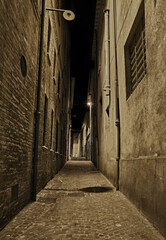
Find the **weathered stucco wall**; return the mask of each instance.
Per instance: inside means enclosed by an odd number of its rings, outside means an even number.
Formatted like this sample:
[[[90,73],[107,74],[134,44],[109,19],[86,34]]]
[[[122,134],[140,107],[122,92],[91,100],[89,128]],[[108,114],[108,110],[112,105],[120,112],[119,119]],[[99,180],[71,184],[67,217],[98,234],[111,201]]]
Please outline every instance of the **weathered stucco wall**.
[[[110,47],[110,73],[112,74],[110,78],[110,85],[111,91],[105,89],[107,85],[106,78],[106,60],[105,53],[106,55],[105,46],[106,43],[105,38],[105,30],[104,9],[110,9],[111,3],[107,2],[103,2],[99,4],[98,9],[100,17],[97,21],[98,21],[96,31],[97,35],[96,43],[97,49],[93,49],[96,54],[94,54],[95,68],[92,72],[92,79],[96,80],[97,75],[97,85],[95,82],[96,92],[90,91],[94,93],[93,97],[95,106],[93,106],[94,110],[98,113],[93,112],[97,119],[94,119],[94,136],[95,152],[93,157],[98,158],[96,163],[99,169],[111,180],[116,184],[116,140],[115,113],[114,107],[115,103],[114,91],[115,85],[115,76],[114,53],[114,41],[111,42]],[[109,28],[111,35],[113,31],[112,14],[109,12]],[[109,109],[109,113],[105,112]],[[97,151],[97,156],[95,155]]]
[[[166,4],[164,0],[160,1],[144,1],[145,21],[146,51],[146,69],[147,73],[129,97],[126,96],[126,80],[125,45],[133,25],[140,6],[142,1],[123,0],[125,1],[116,1],[117,11],[117,57],[119,90],[120,116],[120,190],[134,202],[137,206],[161,232],[162,234],[166,235],[165,229],[166,223],[166,210],[164,202],[166,202],[166,193],[165,189],[166,183],[166,120],[166,111],[165,107],[166,93],[166,67],[165,69],[166,57],[165,53],[166,47]],[[97,119],[98,133],[97,130],[99,152],[98,157],[98,167],[116,186],[117,170],[116,158],[117,154],[117,137],[115,123],[115,79],[116,75],[113,15],[113,0],[101,4],[101,1],[97,1],[102,5],[101,12],[105,9],[109,8],[110,18],[110,71],[111,93],[111,102],[109,110],[109,118],[105,111],[108,103],[108,99],[102,89],[105,81],[104,36],[104,28],[105,24],[103,19],[97,11],[98,23],[96,29],[98,37],[97,42],[97,54],[92,56],[96,61],[96,65],[97,75],[94,72],[93,79],[94,83],[97,77],[97,91],[94,93],[98,95],[97,106]]]
[[[166,234],[164,227],[166,223],[166,209],[163,202],[166,201],[166,194],[164,189],[166,176],[165,168],[166,164],[165,160],[166,146],[165,147],[166,139],[165,131],[166,129],[166,121],[165,123],[166,113],[165,104],[166,94],[165,90],[166,86],[166,72],[165,68],[166,58],[164,54],[166,47],[166,19],[165,15],[166,5],[164,1],[158,1],[155,8],[154,2],[145,1],[145,25],[146,47],[147,69],[147,73],[143,80],[138,85],[127,101],[126,98],[126,87],[124,53],[124,48],[125,44],[139,7],[141,0],[136,3],[132,2],[126,11],[126,16],[124,21],[120,20],[124,15],[119,16],[118,23],[118,52],[120,105],[121,127],[121,156],[120,179],[120,188],[149,218],[160,229],[162,233]],[[122,12],[120,5],[117,11]]]

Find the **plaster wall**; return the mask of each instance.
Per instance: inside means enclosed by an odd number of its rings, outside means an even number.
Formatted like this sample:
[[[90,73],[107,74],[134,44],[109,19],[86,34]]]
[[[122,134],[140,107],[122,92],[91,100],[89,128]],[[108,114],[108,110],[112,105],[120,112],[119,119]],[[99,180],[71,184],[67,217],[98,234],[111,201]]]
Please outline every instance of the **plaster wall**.
[[[116,145],[117,140],[116,137],[116,132],[115,119],[116,121],[115,112],[115,64],[114,51],[114,45],[113,24],[112,17],[113,19],[112,10],[112,3],[109,1],[105,1],[102,5],[101,13],[101,17],[97,29],[97,45],[96,64],[96,68],[92,74],[92,78],[96,81],[96,75],[97,77],[97,97],[96,104],[95,108],[97,112],[96,117],[96,123],[97,129],[94,128],[95,152],[97,151],[98,157],[94,152],[94,157],[97,157],[97,164],[99,169],[116,185],[116,156],[117,152]],[[111,91],[109,97],[108,92],[104,90],[106,85],[106,70],[105,53],[106,55],[105,48],[105,22],[103,13],[105,9],[109,9],[109,20],[110,42],[110,87]],[[106,112],[107,109],[109,109],[109,113]],[[98,139],[95,137],[98,136]]]
[[[166,176],[165,169],[166,164],[165,160],[166,146],[165,147],[166,139],[165,135],[166,127],[165,119],[166,117],[165,101],[166,97],[165,91],[166,85],[166,72],[165,67],[166,58],[164,54],[166,47],[166,23],[165,13],[166,7],[165,1],[157,1],[156,7],[153,1],[145,1],[145,25],[146,45],[147,67],[147,74],[127,100],[126,99],[126,85],[125,72],[124,49],[125,44],[136,15],[141,1],[133,2],[123,1],[126,5],[126,9],[123,18],[124,7],[117,4],[118,14],[118,45],[119,83],[120,105],[121,127],[121,156],[120,179],[120,188],[149,218],[156,226],[160,228],[161,232],[166,235],[164,226],[166,223],[166,209],[163,203],[166,199],[166,194],[164,188]]]
[[[123,0],[125,1],[116,1],[117,9],[117,16],[116,20],[117,26],[117,55],[119,91],[120,117],[120,189],[148,218],[160,231],[166,237],[165,227],[166,225],[166,210],[164,202],[166,202],[166,193],[165,188],[166,182],[166,163],[165,159],[166,153],[166,111],[165,107],[166,91],[166,71],[165,67],[166,59],[165,53],[166,45],[166,4],[164,0],[160,1],[144,1],[145,19],[146,52],[147,72],[145,76],[127,100],[126,95],[126,82],[125,59],[125,45],[142,1]],[[115,123],[115,79],[116,75],[114,34],[113,15],[114,17],[113,0],[107,1],[102,4],[101,13],[97,12],[98,24],[96,24],[97,37],[97,54],[92,57],[96,59],[96,63],[92,81],[97,81],[97,89],[94,94],[98,96],[96,105],[97,117],[97,129],[96,134],[98,137],[98,167],[116,186],[117,172],[116,158],[117,154],[117,137]],[[104,22],[102,13],[104,9],[109,9],[110,21],[110,72],[111,94],[111,102],[109,110],[109,118],[105,111],[108,105],[108,98],[102,90],[105,82],[104,35]]]

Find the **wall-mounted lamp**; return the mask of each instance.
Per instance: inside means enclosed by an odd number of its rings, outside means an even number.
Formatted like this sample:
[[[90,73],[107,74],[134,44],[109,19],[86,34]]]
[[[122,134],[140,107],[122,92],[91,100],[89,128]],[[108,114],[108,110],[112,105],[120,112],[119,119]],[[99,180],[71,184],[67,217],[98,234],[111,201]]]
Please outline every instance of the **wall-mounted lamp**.
[[[63,12],[63,16],[65,20],[70,21],[74,20],[75,16],[74,12],[70,11],[72,10],[58,9],[50,8],[46,8],[47,11],[54,11]]]
[[[87,102],[87,105],[90,106],[91,106],[91,102]]]

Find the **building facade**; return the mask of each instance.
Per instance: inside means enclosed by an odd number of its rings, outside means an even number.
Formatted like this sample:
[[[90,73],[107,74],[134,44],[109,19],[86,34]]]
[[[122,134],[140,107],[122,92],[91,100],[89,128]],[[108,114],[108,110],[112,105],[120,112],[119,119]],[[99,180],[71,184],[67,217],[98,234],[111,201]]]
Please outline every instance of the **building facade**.
[[[165,137],[166,125],[165,121],[166,117],[165,101],[166,97],[166,72],[165,68],[166,58],[164,53],[166,48],[166,19],[165,15],[166,5],[165,1],[135,1],[127,0],[121,1],[112,0],[108,1],[97,1],[95,24],[92,54],[92,59],[95,63],[95,66],[91,73],[90,81],[92,86],[89,90],[92,94],[94,117],[93,121],[94,131],[93,151],[94,161],[97,166],[110,180],[110,181],[132,201],[165,236],[166,234],[165,228],[166,224],[166,210],[165,206],[166,198],[166,193],[165,189],[166,183],[166,139]]]
[[[0,86],[0,143],[1,147],[0,160],[0,229],[31,200],[35,198],[36,193],[40,191],[52,177],[56,174],[66,161],[66,153],[68,126],[67,125],[68,117],[67,113],[68,103],[70,75],[70,54],[69,50],[70,44],[69,38],[68,23],[62,18],[62,14],[47,11],[46,8],[64,8],[63,1],[52,1],[28,0],[25,2],[21,0],[8,3],[2,0],[1,2],[0,29],[0,44],[1,48],[0,75]]]
[[[89,116],[89,112],[86,112],[83,121],[82,126],[80,131],[73,131],[73,133],[71,137],[71,152],[72,150],[71,158],[73,159],[75,158],[85,160],[91,160],[91,155],[90,157],[91,152],[91,148],[89,140],[90,138],[90,129]]]

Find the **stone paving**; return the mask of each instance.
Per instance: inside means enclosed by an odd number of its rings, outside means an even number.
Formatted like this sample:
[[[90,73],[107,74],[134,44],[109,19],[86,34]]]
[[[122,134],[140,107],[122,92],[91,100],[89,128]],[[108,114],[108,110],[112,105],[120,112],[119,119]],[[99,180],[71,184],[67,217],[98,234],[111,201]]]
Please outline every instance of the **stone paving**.
[[[94,240],[99,239],[122,240],[164,240],[165,238],[160,235],[157,231],[138,211],[127,199],[123,194],[115,190],[108,180],[95,168],[91,162],[87,161],[69,161],[65,166],[46,186],[37,196],[37,201],[29,204],[0,232],[0,239],[3,240],[55,240],[65,240],[69,239],[74,240]]]

